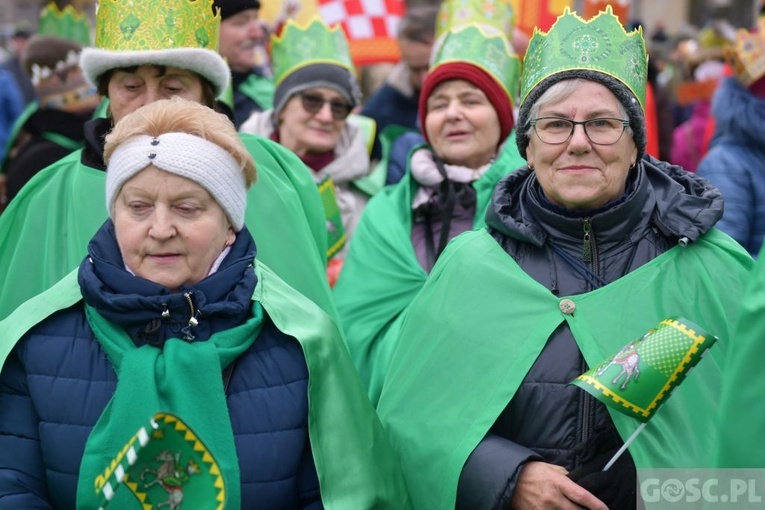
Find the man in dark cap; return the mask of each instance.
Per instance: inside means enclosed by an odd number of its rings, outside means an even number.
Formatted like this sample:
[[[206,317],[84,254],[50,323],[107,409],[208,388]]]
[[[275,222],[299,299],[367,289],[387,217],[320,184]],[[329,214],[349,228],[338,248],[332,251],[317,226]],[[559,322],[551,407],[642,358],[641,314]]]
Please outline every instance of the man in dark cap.
[[[266,38],[266,32],[259,18],[260,0],[215,0],[214,7],[220,9],[221,17],[219,52],[227,62],[232,72],[233,101],[232,106],[235,124],[238,129],[253,111],[261,111],[271,107],[274,90],[273,82],[267,70],[256,63],[256,49],[263,44]]]

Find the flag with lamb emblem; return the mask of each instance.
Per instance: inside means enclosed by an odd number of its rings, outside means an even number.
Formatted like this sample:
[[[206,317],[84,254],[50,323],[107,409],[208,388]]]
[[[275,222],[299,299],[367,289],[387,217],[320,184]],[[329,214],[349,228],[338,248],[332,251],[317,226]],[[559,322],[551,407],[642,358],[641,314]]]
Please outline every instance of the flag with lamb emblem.
[[[615,354],[575,379],[572,384],[581,387],[609,406],[642,422],[649,420],[717,339],[695,324],[683,318],[667,318],[639,338],[627,344]]]

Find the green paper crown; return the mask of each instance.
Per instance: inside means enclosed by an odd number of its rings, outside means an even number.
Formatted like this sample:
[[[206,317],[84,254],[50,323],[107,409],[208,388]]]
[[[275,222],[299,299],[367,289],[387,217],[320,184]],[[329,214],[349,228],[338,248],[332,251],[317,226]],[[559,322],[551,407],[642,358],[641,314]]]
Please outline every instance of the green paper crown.
[[[574,70],[586,70],[604,73],[613,77],[629,88],[645,109],[645,101],[648,58],[641,27],[628,34],[613,12],[611,6],[607,7],[587,22],[568,8],[558,18],[547,34],[535,28],[526,53],[521,81],[521,105],[532,90],[545,78],[558,73]]]
[[[113,51],[134,51],[163,50],[177,48],[199,48],[217,51],[220,25],[220,13],[213,14],[213,0],[100,0],[96,17],[96,48]]]
[[[57,37],[75,42],[83,46],[91,46],[91,27],[89,19],[85,13],[77,12],[72,5],[68,5],[61,11],[54,2],[49,2],[41,12],[40,16],[38,32],[41,35],[48,35]]]
[[[474,22],[493,27],[507,38],[511,40],[514,24],[514,14],[509,0],[444,0],[441,4],[438,14],[435,37],[437,41],[447,31],[456,27]]]
[[[484,25],[476,23],[473,23],[450,29],[443,34],[434,53],[431,71],[444,64],[456,62],[465,62],[476,66],[485,71],[497,81],[507,93],[512,103],[516,103],[521,66],[520,61],[504,35]]]
[[[307,25],[300,25],[292,19],[287,21],[281,34],[272,36],[272,59],[274,82],[277,86],[290,74],[299,69],[308,65],[320,63],[336,65],[347,69],[353,74],[354,69],[346,36],[340,25],[331,28],[318,17],[314,17]]]

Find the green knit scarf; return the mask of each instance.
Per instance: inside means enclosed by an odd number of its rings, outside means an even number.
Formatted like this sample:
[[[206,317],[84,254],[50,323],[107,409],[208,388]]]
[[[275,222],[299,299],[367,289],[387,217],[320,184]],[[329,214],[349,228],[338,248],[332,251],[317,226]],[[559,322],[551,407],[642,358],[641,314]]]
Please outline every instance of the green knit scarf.
[[[241,499],[238,461],[234,443],[233,433],[222,380],[222,370],[251,346],[257,337],[263,325],[263,309],[259,303],[253,303],[253,317],[241,326],[215,334],[207,341],[190,343],[176,338],[167,340],[162,349],[147,345],[138,348],[123,329],[105,319],[92,307],[85,305],[86,316],[97,340],[114,366],[118,380],[115,393],[100,417],[88,439],[80,468],[77,495],[77,509],[98,509],[100,493],[95,484],[96,477],[104,473],[110,462],[137,431],[157,412],[162,411],[172,413],[182,418],[197,435],[217,462],[223,475],[226,497],[224,509],[239,509]],[[120,509],[141,508],[139,501],[126,489],[116,492],[109,506]]]

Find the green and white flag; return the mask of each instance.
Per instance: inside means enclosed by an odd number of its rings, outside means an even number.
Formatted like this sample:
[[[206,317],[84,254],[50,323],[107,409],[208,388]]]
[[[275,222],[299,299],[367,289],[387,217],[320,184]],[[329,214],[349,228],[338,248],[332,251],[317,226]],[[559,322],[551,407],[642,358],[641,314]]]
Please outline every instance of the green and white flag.
[[[177,416],[167,413],[157,413],[148,424],[137,432],[97,478],[95,486],[100,487],[103,500],[100,510],[106,508],[112,500],[116,491],[123,485],[137,498],[143,510],[149,510],[166,507],[173,509],[221,509],[225,507],[226,488],[217,463],[191,429]]]
[[[609,406],[642,422],[647,422],[681,382],[717,339],[695,324],[683,318],[667,318],[639,338],[627,344],[615,354],[575,379],[572,384],[579,386]]]

